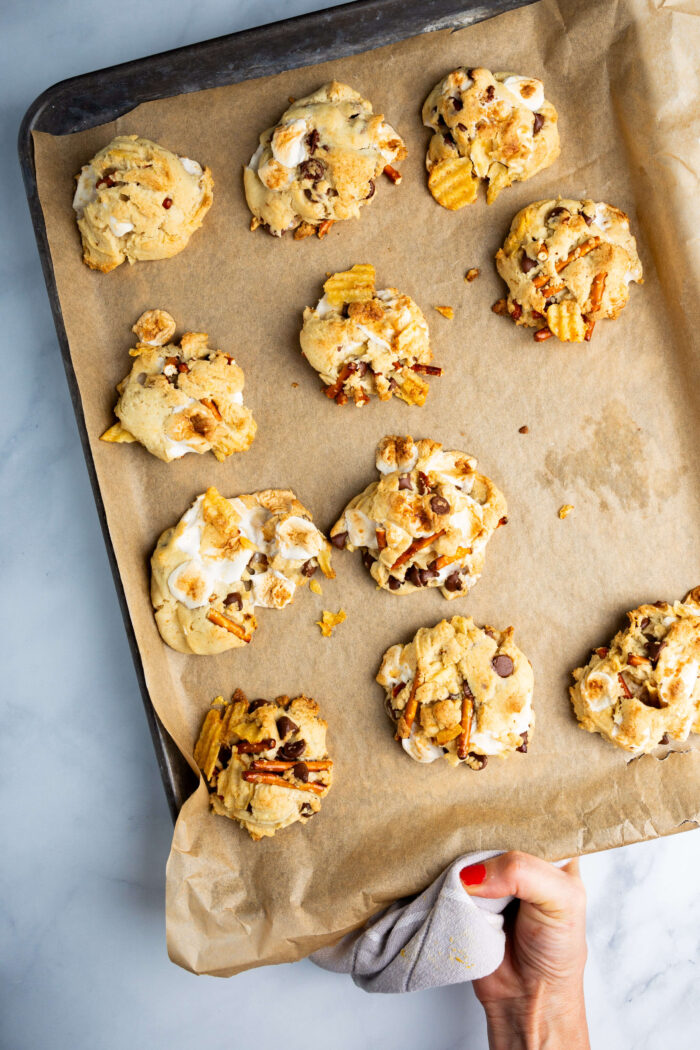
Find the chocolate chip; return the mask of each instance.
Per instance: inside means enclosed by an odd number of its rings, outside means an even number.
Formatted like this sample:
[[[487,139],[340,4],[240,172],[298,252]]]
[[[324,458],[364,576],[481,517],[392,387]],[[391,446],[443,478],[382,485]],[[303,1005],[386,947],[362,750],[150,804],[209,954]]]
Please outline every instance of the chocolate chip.
[[[662,702],[660,698],[651,694],[645,686],[642,690],[638,697],[639,701],[646,706],[652,708],[660,710],[667,706],[666,704]]]
[[[286,761],[294,761],[302,755],[306,747],[306,742],[302,739],[295,741],[291,741],[279,748],[276,754],[276,758]]]
[[[320,181],[323,177],[326,171],[326,165],[320,158],[311,158],[301,163],[299,167],[299,172],[302,179],[306,179],[314,183]]]
[[[494,97],[495,89],[493,85],[489,85],[486,90],[485,97],[487,101],[491,101]]]
[[[465,124],[458,122],[456,126],[459,130],[465,133],[467,132],[467,128]]]
[[[452,145],[456,145],[454,138],[450,132],[445,132],[443,135],[444,143]]]
[[[308,782],[309,776],[309,769],[305,762],[299,761],[293,768],[293,774],[295,778],[305,783]]]
[[[474,696],[468,683],[466,679],[462,680],[462,690],[463,696],[470,700],[474,700]]]
[[[345,531],[337,533],[331,537],[331,544],[335,547],[342,550],[345,546],[348,537],[348,533]]]
[[[421,471],[419,471],[417,477],[417,487],[419,494],[423,495],[429,488],[429,482],[427,476]]]
[[[540,113],[535,113],[533,123],[533,135],[538,134],[542,127],[544,123],[544,116]]]
[[[447,590],[451,592],[454,592],[462,590],[462,581],[459,572],[454,572],[446,577],[444,585]]]
[[[276,721],[277,730],[280,738],[284,739],[285,737],[298,730],[298,727],[288,716],[284,715]]]
[[[447,125],[442,114],[440,114],[437,119],[437,121],[438,127],[442,128],[446,128],[448,126]]]
[[[549,213],[547,214],[546,219],[548,221],[563,213],[567,212],[566,208],[562,206],[556,206],[555,208],[551,209]]]
[[[444,515],[450,512],[450,505],[447,500],[440,496],[433,496],[430,501],[431,508],[436,515]]]
[[[649,625],[650,621],[649,617],[644,617],[640,623],[640,628],[643,632],[648,625]]]
[[[469,751],[468,756],[470,768],[474,769],[476,771],[482,770],[486,766],[488,761],[487,756],[477,754]]]
[[[528,749],[528,733],[526,730],[521,736],[521,745],[515,750],[521,753],[527,753]]]
[[[666,641],[650,640],[646,646],[646,655],[651,660],[653,665],[655,665],[659,658],[661,652],[666,645]]]
[[[250,702],[248,706],[248,713],[251,713],[268,703],[267,699],[255,699]]]
[[[405,575],[405,579],[417,587],[422,587],[423,583],[421,579],[420,572],[417,566],[411,565]]]
[[[370,571],[376,559],[372,555],[365,547],[362,552],[362,560],[364,564],[368,571]]]
[[[226,766],[231,756],[232,750],[228,745],[222,744],[219,748],[219,753],[218,755],[219,761],[224,769]]]
[[[399,589],[401,585],[401,581],[393,576],[388,576],[388,585],[389,589],[394,591]]]
[[[331,187],[327,190],[327,196],[330,197],[336,197],[339,195],[337,190],[335,188]]]
[[[236,605],[239,610],[241,610],[243,602],[240,593],[236,592],[231,592],[227,594],[224,600],[224,606]]]
[[[300,813],[302,816],[309,817],[314,815],[314,811],[310,803],[306,802],[301,805]]]
[[[304,191],[305,196],[310,200],[313,200],[314,196],[312,190],[308,189],[310,188],[305,188]]]
[[[168,197],[167,197],[163,200],[162,205],[162,207],[167,210],[171,207],[173,203],[172,198]]]
[[[374,195],[376,187],[375,186],[374,180],[370,179],[369,182],[369,191],[364,199],[366,200],[371,198]]]
[[[455,96],[451,97],[451,101],[453,108],[457,111],[461,111],[463,108],[463,102],[461,98]]]
[[[312,577],[315,574],[317,567],[313,560],[308,560],[302,565],[301,569],[302,575],[308,578]]]
[[[425,569],[419,569],[419,575],[421,583],[421,586],[427,586],[430,580],[435,578],[439,575],[437,571],[429,568]]]
[[[584,212],[580,213],[587,226],[591,226],[594,220],[592,216],[590,216]]]
[[[399,476],[398,487],[400,491],[408,490],[412,491],[413,487],[410,474],[406,473]]]
[[[308,149],[310,153],[313,153],[317,146],[319,141],[319,134],[318,130],[314,128],[306,137],[306,144]]]
[[[361,377],[365,376],[369,367],[367,363],[368,362],[360,361],[357,364],[357,376]]]
[[[670,743],[670,738],[668,734],[664,733],[658,744],[665,745],[666,745]]]
[[[492,660],[492,665],[497,674],[503,678],[509,677],[514,672],[514,665],[511,657],[505,654],[497,654]]]
[[[523,273],[528,273],[533,269],[537,267],[538,263],[523,252],[520,263],[520,267]]]

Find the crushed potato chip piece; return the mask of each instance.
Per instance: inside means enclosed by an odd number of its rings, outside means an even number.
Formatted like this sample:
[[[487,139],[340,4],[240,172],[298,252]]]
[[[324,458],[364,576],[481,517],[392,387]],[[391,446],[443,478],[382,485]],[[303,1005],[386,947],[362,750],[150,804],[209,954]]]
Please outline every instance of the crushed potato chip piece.
[[[442,206],[449,210],[457,210],[470,203],[476,199],[479,181],[474,174],[471,160],[467,157],[456,157],[441,161],[431,170],[428,181],[429,189],[435,200]]]
[[[546,318],[549,329],[560,341],[569,342],[583,342],[586,334],[586,325],[579,304],[574,300],[566,300],[561,303],[552,305],[547,309]]]
[[[220,712],[215,708],[211,708],[207,714],[194,751],[194,760],[203,773],[208,782],[211,779],[218,756],[222,735],[223,724]],[[219,697],[214,703],[221,702],[223,698]]]
[[[345,611],[341,609],[337,613],[333,613],[327,610],[323,610],[321,620],[315,621],[320,628],[321,632],[324,637],[330,637],[334,628],[339,624],[345,621],[346,617]]]
[[[160,346],[169,343],[176,331],[176,322],[170,314],[160,309],[151,309],[142,313],[132,328],[140,342],[152,346]]]
[[[410,374],[406,374],[402,379],[400,387],[395,392],[398,397],[408,404],[422,406],[425,402],[429,389],[429,384],[419,376]]]
[[[471,283],[479,276],[480,272],[479,268],[471,268],[466,271],[465,277],[465,281]]]
[[[202,503],[202,516],[207,523],[211,525],[223,536],[229,538],[237,538],[240,534],[237,517],[228,499],[222,497],[215,487],[209,487],[206,491]]]
[[[119,443],[132,443],[138,441],[129,431],[125,429],[119,420],[101,435],[100,439],[106,442]]]
[[[439,305],[434,308],[446,318],[450,320],[454,318],[454,311],[452,307],[443,305]]]
[[[323,592],[320,583],[316,579],[312,579],[309,584],[309,587],[312,592],[320,596]]]
[[[574,506],[570,504],[565,504],[558,510],[558,515],[560,519],[564,519],[574,510]]]
[[[375,270],[371,264],[356,264],[349,270],[333,274],[323,285],[325,296],[332,307],[341,307],[346,303],[368,300],[373,298],[375,287]]]
[[[331,550],[330,545],[327,544],[319,553],[317,556],[318,563],[324,575],[327,579],[331,579],[335,578],[335,572],[332,567],[331,562]]]
[[[456,725],[440,730],[435,737],[435,742],[440,746],[454,739],[460,735],[461,731],[461,724],[456,724]]]

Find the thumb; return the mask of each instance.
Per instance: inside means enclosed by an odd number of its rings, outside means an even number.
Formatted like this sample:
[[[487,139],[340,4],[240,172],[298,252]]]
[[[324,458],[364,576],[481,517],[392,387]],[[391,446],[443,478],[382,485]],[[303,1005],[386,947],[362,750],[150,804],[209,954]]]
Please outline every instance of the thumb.
[[[531,904],[552,917],[559,918],[584,904],[585,894],[579,877],[577,862],[570,862],[565,869],[560,869],[541,859],[522,852],[513,851],[491,859],[482,864],[469,865],[460,872],[460,878],[466,891],[471,895],[487,898],[512,896]]]

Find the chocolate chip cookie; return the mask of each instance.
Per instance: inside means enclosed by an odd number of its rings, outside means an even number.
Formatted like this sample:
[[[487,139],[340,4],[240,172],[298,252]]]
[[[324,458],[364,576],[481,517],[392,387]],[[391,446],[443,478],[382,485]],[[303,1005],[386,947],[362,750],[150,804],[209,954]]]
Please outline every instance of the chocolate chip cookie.
[[[293,229],[296,240],[317,233],[321,238],[335,222],[359,216],[360,207],[374,199],[379,178],[384,172],[394,184],[400,181],[400,175],[393,165],[407,155],[403,141],[382,115],[374,114],[371,103],[344,83],[330,82],[306,97],[297,100],[284,112],[277,125],[266,130],[260,137],[260,145],[244,170],[244,186],[247,203],[254,217],[251,228],[262,226],[275,237]]]
[[[130,135],[117,137],[93,157],[79,172],[73,203],[82,240],[84,262],[91,268],[107,274],[122,263],[169,258],[185,248],[192,234],[200,227],[213,199],[213,180],[211,171],[190,158],[180,157],[150,140]]]
[[[569,200],[559,198],[536,202],[521,210],[514,218],[507,238],[496,256],[497,270],[509,287],[508,299],[499,301],[493,310],[507,314],[518,324],[536,328],[535,341],[542,341],[554,335],[563,342],[590,341],[596,321],[607,318],[615,319],[629,300],[631,282],[642,283],[642,268],[626,214],[610,205],[589,200]]]
[[[162,533],[151,560],[151,595],[157,626],[164,641],[180,653],[213,654],[249,644],[258,625],[253,611],[257,607],[280,609],[291,603],[297,589],[307,583],[320,565],[325,576],[333,578],[329,543],[314,524],[310,514],[290,490],[267,490],[226,499],[214,488],[198,497],[177,525]]]
[[[429,190],[436,201],[448,210],[456,210],[475,201],[480,179],[485,182],[487,204],[491,204],[504,187],[529,178],[555,161],[560,151],[556,109],[545,99],[543,85],[539,80],[510,73],[491,73],[488,69],[460,67],[449,74],[434,87],[424,104],[422,114],[423,123],[434,130],[426,157]]]
[[[211,450],[219,462],[233,453],[244,451],[250,447],[257,429],[250,409],[243,405],[244,374],[232,355],[209,348],[207,333],[185,332],[178,345],[171,341],[175,332],[175,321],[166,311],[155,309],[144,312],[132,329],[138,337],[137,346],[128,352],[135,359],[130,372],[117,387],[119,397],[114,412],[119,420],[102,435],[102,440],[117,443],[138,441],[154,455],[168,463],[191,452],[204,453]]]
[[[386,690],[386,710],[396,727],[396,738],[414,761],[429,763],[444,756],[454,765],[464,763],[476,770],[483,769],[489,756],[505,756],[514,751],[526,752],[531,741],[535,718],[532,706],[534,675],[529,661],[514,643],[512,626],[500,631],[490,627],[478,628],[471,618],[456,616],[449,620],[443,620],[432,628],[420,628],[409,645],[393,645],[384,655],[376,681]]]
[[[235,820],[248,831],[254,841],[273,836],[276,832],[298,821],[304,823],[321,809],[321,802],[332,786],[332,765],[326,746],[327,723],[320,718],[318,704],[304,694],[293,699],[283,695],[274,700],[256,699],[250,702],[241,690],[237,689],[228,703],[219,696],[206,716],[194,752],[195,761],[202,771],[210,793],[210,802],[213,812]]]
[[[476,460],[462,452],[444,450],[441,444],[425,439],[414,443],[411,437],[387,436],[377,445],[376,464],[382,479],[372,483],[349,503],[331,531],[331,544],[340,549],[362,548],[364,563],[379,586],[395,594],[406,594],[425,587],[439,587],[446,598],[451,599],[465,594],[478,579],[483,568],[486,544],[494,531],[507,521],[505,498],[490,479],[476,471]]]
[[[375,269],[370,264],[357,264],[349,271],[333,274],[324,284],[324,295],[315,308],[305,308],[300,338],[302,353],[325,382],[325,395],[344,406],[351,398],[357,408],[365,405],[373,394],[383,401],[389,401],[394,395],[412,405],[423,405],[429,390],[426,376],[442,374],[442,369],[431,364],[433,355],[430,347],[428,325],[422,312],[414,301],[394,288],[375,291]]]
[[[574,712],[582,728],[590,732],[597,732],[617,746],[636,754],[647,753],[672,740],[685,740],[690,732],[700,732],[700,586],[691,591],[683,600],[671,604],[663,601],[641,606],[628,613],[629,626],[615,636],[610,644],[594,649],[587,665],[572,672],[576,683],[570,690]]]

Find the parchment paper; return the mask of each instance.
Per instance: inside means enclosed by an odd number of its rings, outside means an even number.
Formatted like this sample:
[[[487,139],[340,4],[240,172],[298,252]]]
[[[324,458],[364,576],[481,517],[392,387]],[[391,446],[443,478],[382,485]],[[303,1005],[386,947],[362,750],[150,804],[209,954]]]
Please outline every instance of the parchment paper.
[[[34,136],[39,185],[65,322],[108,519],[153,704],[188,759],[210,699],[240,686],[252,697],[307,691],[319,701],[327,719],[336,780],[319,816],[258,844],[227,819],[209,816],[204,785],[186,803],[177,822],[167,873],[167,940],[172,960],[194,971],[228,975],[252,966],[299,958],[358,924],[388,901],[419,890],[459,853],[476,849],[520,847],[553,859],[670,833],[700,822],[700,754],[697,737],[663,761],[648,756],[632,762],[600,738],[578,730],[568,699],[569,673],[622,624],[624,612],[642,601],[679,597],[700,581],[697,328],[698,52],[698,0],[653,5],[642,0],[586,4],[540,3],[464,30],[430,34],[369,53],[264,79],[145,104],[112,124],[67,137]],[[150,607],[148,560],[157,536],[211,483],[227,495],[289,485],[327,529],[350,497],[375,477],[373,458],[377,439],[390,432],[428,436],[471,453],[508,496],[510,522],[490,542],[483,577],[468,596],[448,604],[436,590],[400,598],[376,589],[356,554],[336,554],[337,581],[323,584],[322,598],[303,590],[287,611],[263,611],[252,646],[214,657],[177,655],[160,641]],[[529,755],[490,761],[484,772],[412,763],[395,743],[374,676],[387,646],[458,612],[498,626],[512,625],[535,670],[537,726]],[[278,240],[249,230],[240,169],[255,150],[259,132],[277,120],[291,95],[300,97],[333,77],[354,85],[400,130],[410,150],[400,187],[384,184],[360,220],[337,225],[324,240]],[[530,201],[559,194],[611,202],[629,212],[647,277],[618,321],[599,324],[590,345],[534,344],[531,334],[489,311],[503,290],[492,263],[514,213]],[[139,447],[102,444],[97,438],[111,420],[115,385],[129,368],[130,326],[144,308],[165,307],[183,329],[209,331],[212,345],[234,353],[247,374],[245,397],[260,427],[252,449],[223,463],[193,455],[167,466]],[[483,200],[455,214],[439,208],[427,193],[420,108],[432,84],[459,63],[540,76],[559,112],[563,156],[542,174],[503,193],[490,209]],[[397,402],[341,409],[320,394],[318,377],[299,355],[301,310],[317,300],[325,274],[366,260],[376,265],[379,287],[394,285],[416,298],[429,319],[437,362],[445,367],[422,410]],[[135,131],[212,167],[215,180],[214,207],[184,253],[171,260],[123,266],[105,277],[84,267],[71,204],[74,172],[116,134]],[[322,610],[344,607],[348,618],[328,641],[313,623]],[[439,303],[455,307],[452,323],[432,310]],[[465,285],[464,271],[476,265],[482,276]],[[564,522],[556,514],[565,501],[576,508]]]

